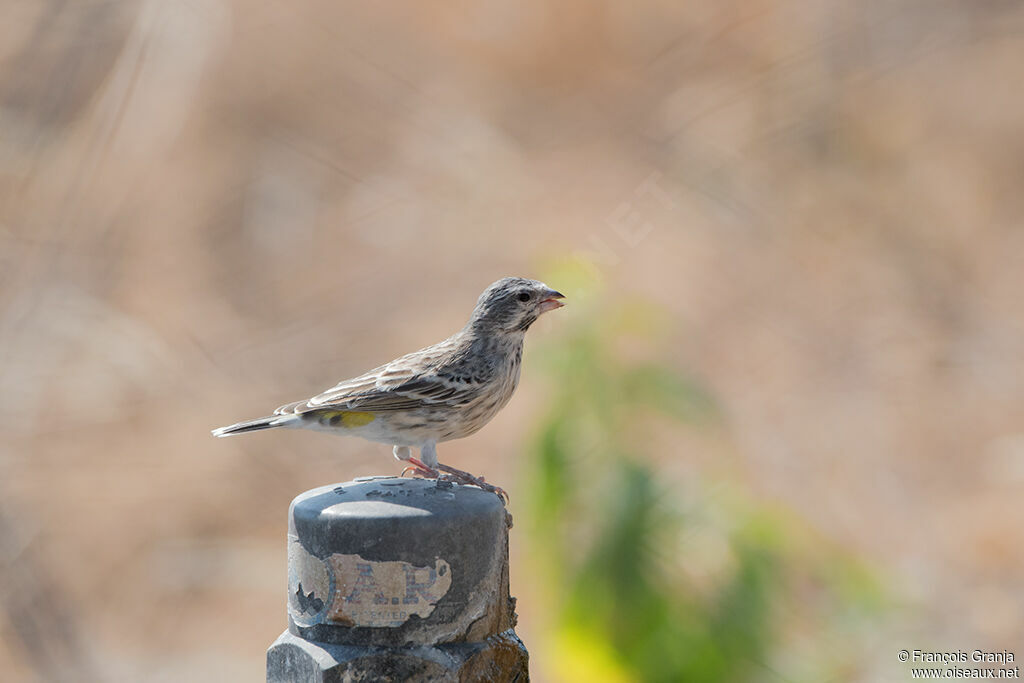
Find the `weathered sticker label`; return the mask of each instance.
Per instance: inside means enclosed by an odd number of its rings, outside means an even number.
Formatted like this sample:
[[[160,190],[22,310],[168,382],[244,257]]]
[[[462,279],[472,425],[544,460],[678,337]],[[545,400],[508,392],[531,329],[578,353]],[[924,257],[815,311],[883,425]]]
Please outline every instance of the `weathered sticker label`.
[[[297,537],[289,536],[289,610],[292,617],[298,624],[306,626],[321,622],[330,591],[330,578],[327,567],[324,562],[307,552],[298,541]]]
[[[335,584],[332,600],[326,616],[328,621],[349,626],[382,627],[396,627],[402,625],[414,614],[426,619],[433,611],[436,604],[449,590],[452,580],[450,566],[444,559],[437,559],[434,566],[418,567],[404,561],[369,561],[356,554],[333,554],[326,560],[334,576]]]

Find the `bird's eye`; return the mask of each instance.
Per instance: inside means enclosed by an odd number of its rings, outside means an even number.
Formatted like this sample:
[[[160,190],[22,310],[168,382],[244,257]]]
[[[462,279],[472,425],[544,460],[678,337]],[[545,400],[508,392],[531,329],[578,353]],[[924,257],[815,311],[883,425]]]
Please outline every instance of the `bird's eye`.
[[[524,291],[525,292],[520,292],[517,296],[518,300],[522,302],[526,302],[530,300],[531,296],[529,293]]]

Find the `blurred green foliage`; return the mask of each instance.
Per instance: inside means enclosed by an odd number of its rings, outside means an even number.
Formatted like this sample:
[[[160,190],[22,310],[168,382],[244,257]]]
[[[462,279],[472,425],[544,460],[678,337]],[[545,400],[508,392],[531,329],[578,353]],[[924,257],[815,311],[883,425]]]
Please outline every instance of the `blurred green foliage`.
[[[681,375],[665,361],[650,362],[616,351],[623,337],[633,336],[629,348],[650,346],[658,326],[654,310],[631,299],[627,307],[617,308],[602,294],[599,304],[577,296],[558,326],[562,335],[534,357],[546,358],[550,400],[534,436],[529,484],[532,552],[542,578],[546,604],[555,606],[546,639],[552,650],[547,674],[564,681],[656,681],[847,680],[856,676],[857,661],[851,643],[885,602],[877,582],[858,562],[816,536],[792,516],[757,501],[724,475],[712,480],[696,474],[674,475],[674,464],[687,457],[685,452],[657,453],[656,423],[668,421],[678,429],[705,429],[722,423],[714,401],[695,379]]]

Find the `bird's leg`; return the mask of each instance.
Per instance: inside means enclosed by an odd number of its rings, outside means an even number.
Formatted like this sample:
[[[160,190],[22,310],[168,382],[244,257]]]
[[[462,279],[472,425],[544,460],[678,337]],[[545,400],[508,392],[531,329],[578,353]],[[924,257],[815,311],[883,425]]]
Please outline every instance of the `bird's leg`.
[[[417,459],[412,457],[410,448],[407,446],[400,446],[396,445],[393,450],[395,456],[399,461],[412,463],[412,466],[407,467],[402,471],[402,476],[411,471],[415,475],[430,478],[437,478],[439,474],[436,469],[427,466]]]
[[[437,469],[449,475],[458,483],[476,486],[486,491],[494,493],[505,503],[509,502],[508,494],[501,488],[490,484],[485,481],[483,477],[477,477],[465,471],[439,463]]]
[[[412,465],[412,467],[407,467],[402,474],[404,475],[406,471],[412,471],[414,475],[419,475],[420,477],[438,479],[442,477],[441,473],[436,469],[432,468],[420,461],[420,460],[410,456],[408,460]]]
[[[436,470],[438,464],[436,452],[436,444],[429,442],[420,447],[420,459],[414,458],[409,454],[406,458],[414,467],[414,475],[428,478],[441,479],[442,475]],[[406,448],[406,454],[410,450]]]
[[[403,471],[403,476],[407,471],[412,471],[414,476],[418,475],[422,477],[453,481],[461,484],[477,486],[482,489],[497,494],[506,504],[509,499],[507,493],[502,489],[486,482],[483,477],[477,477],[467,472],[439,463],[437,458],[436,443],[428,442],[420,448],[420,459],[412,457],[408,447],[396,446],[394,450],[395,456],[400,460],[408,462],[413,466]]]
[[[420,447],[420,460],[432,469],[436,469],[438,466],[438,460],[435,442],[427,442]]]
[[[504,502],[508,501],[507,493],[502,489],[487,483],[482,477],[476,477],[467,472],[439,463],[436,450],[436,443],[428,442],[421,447],[420,454],[421,458],[431,469],[440,470],[447,474],[444,478],[459,483],[477,486],[482,489],[497,494]]]

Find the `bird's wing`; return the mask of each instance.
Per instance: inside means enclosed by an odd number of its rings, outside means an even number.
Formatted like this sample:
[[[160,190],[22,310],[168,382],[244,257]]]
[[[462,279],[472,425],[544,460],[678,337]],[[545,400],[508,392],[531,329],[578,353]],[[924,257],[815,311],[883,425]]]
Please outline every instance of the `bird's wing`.
[[[308,402],[305,411],[312,410],[344,408],[348,410],[375,412],[406,411],[441,403],[451,407],[457,407],[467,404],[479,396],[479,387],[474,385],[468,386],[457,384],[442,376],[432,373],[413,377],[403,383],[385,388],[375,388],[337,398],[323,399],[316,397]]]
[[[405,411],[443,402],[454,407],[464,405],[479,396],[480,383],[468,381],[445,371],[443,360],[451,354],[450,339],[440,344],[409,354],[360,376],[343,381],[334,387],[310,399],[280,406],[274,414],[298,414],[321,410],[347,410],[372,412]]]

